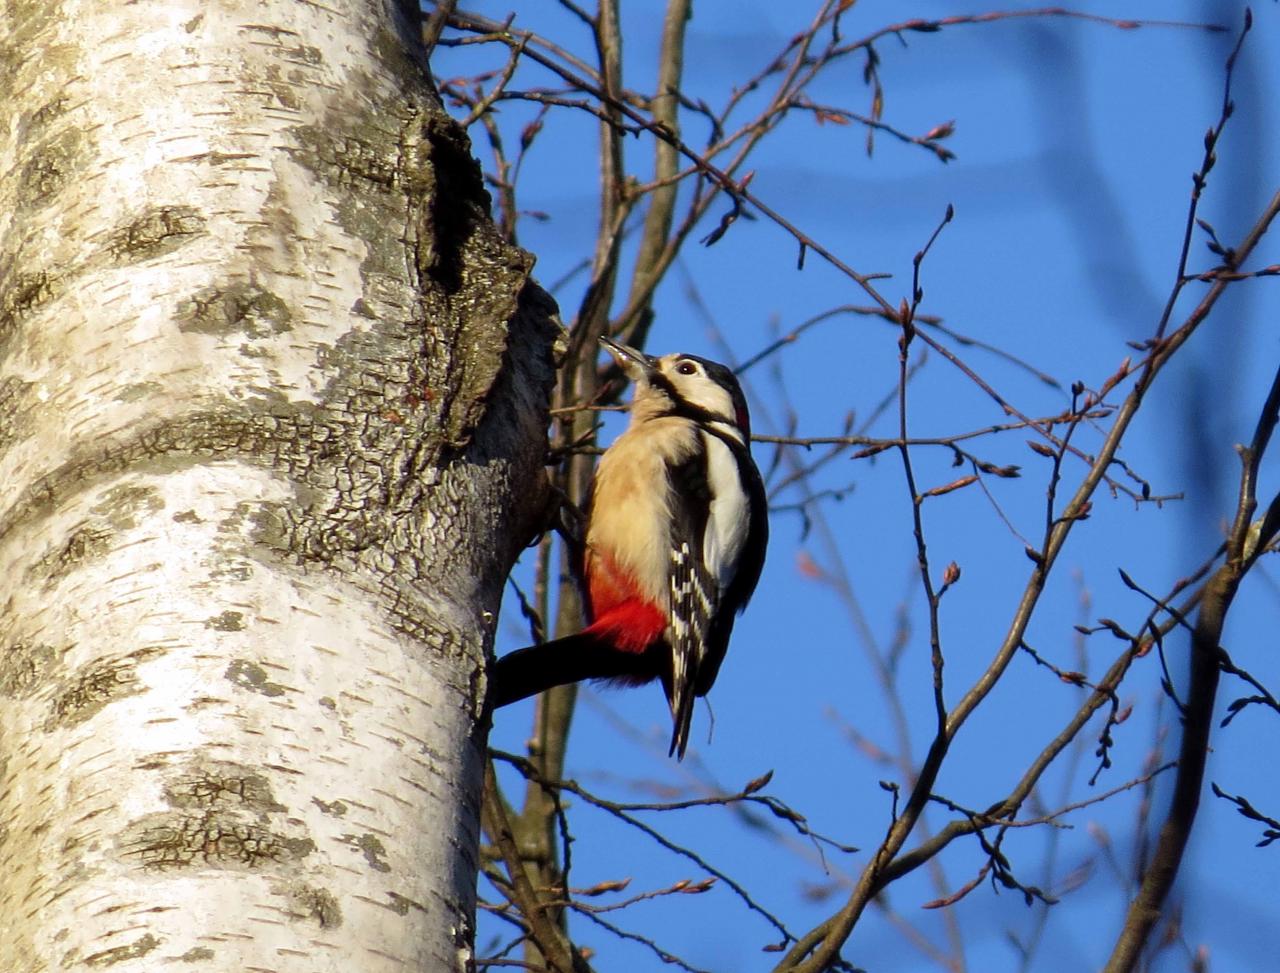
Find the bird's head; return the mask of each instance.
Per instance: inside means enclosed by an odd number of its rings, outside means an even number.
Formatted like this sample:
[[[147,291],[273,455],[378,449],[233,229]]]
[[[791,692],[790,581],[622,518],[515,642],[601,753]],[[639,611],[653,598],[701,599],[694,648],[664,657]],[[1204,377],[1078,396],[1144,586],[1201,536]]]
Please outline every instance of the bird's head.
[[[745,396],[733,372],[725,365],[692,354],[676,353],[655,357],[602,337],[601,342],[635,386],[632,410],[632,423],[641,422],[667,415],[682,415],[700,422],[718,422],[740,432],[744,444],[750,440],[750,422]]]

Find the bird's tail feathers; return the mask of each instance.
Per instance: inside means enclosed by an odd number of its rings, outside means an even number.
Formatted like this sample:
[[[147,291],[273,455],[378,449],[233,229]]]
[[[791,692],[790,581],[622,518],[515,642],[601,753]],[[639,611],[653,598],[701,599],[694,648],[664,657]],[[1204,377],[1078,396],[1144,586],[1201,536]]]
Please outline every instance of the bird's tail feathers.
[[[490,705],[496,709],[556,687],[590,679],[602,679],[625,684],[638,684],[653,677],[648,661],[643,654],[619,651],[595,633],[587,630],[545,643],[517,650],[497,659],[492,672],[489,694]]]
[[[694,703],[696,698],[690,687],[685,687],[685,691],[680,694],[680,699],[670,699],[673,722],[672,737],[668,756],[675,755],[682,761],[686,751],[693,713]]]

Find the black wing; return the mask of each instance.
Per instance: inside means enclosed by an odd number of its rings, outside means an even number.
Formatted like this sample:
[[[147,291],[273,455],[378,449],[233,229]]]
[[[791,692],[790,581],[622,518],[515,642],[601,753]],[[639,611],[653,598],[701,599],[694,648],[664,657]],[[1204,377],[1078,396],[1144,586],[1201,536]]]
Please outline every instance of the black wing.
[[[684,756],[696,692],[708,659],[709,637],[719,605],[718,583],[706,570],[703,545],[710,509],[711,496],[707,473],[707,456],[699,435],[697,451],[682,463],[668,467],[671,489],[671,547],[668,574],[670,605],[668,632],[670,668],[662,677],[673,720],[673,733],[669,752]]]

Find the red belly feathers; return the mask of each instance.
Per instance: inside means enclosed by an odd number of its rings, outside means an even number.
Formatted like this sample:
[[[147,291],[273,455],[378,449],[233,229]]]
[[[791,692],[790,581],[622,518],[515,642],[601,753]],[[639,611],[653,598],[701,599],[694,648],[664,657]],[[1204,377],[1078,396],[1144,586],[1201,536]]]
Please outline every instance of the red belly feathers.
[[[639,588],[630,573],[620,569],[609,555],[594,551],[589,553],[587,569],[588,606],[593,622],[585,631],[606,640],[622,651],[640,653],[660,639],[666,628],[666,614],[664,609],[653,604]]]

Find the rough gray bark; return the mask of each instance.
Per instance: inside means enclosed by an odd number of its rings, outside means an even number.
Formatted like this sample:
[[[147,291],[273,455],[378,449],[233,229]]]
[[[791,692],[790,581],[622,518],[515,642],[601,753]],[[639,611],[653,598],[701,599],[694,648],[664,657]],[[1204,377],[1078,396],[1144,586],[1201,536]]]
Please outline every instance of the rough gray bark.
[[[484,657],[507,569],[539,517],[553,330],[550,303],[529,279],[531,259],[497,239],[467,142],[445,118],[427,85],[413,6],[382,0],[135,4],[12,0],[0,23],[0,403],[0,969],[10,973],[78,967],[152,971],[179,959],[205,970],[464,970],[469,960],[483,744]]]

